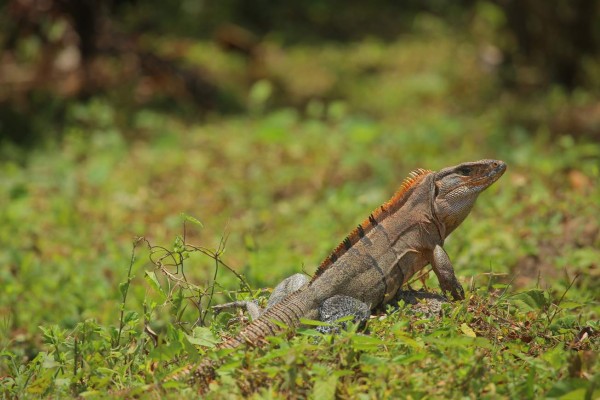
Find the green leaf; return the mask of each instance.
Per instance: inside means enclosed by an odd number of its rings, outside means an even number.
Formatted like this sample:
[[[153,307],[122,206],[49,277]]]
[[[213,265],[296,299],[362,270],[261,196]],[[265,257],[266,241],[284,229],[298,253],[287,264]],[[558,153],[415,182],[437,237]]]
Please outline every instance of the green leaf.
[[[427,354],[425,353],[427,352],[423,351],[418,353],[412,354],[402,354],[390,360],[394,363],[402,365],[409,365],[419,361],[425,358]]]
[[[590,382],[584,379],[578,378],[566,378],[555,383],[553,387],[546,394],[545,398],[573,399],[583,399],[586,391],[586,387],[589,387]]]
[[[191,216],[184,213],[181,213],[182,218],[183,216],[184,221],[190,222],[197,225],[201,227],[203,227],[203,223],[194,217]]]
[[[94,398],[97,397],[101,397],[101,396],[104,392],[96,390],[92,390],[88,391],[82,392],[77,395],[79,397],[85,398],[90,397]]]
[[[300,321],[302,325],[315,326],[329,327],[333,325],[332,324],[325,322],[314,320],[301,318]]]
[[[185,247],[183,239],[180,235],[177,235],[175,239],[174,246],[174,250],[172,250],[176,253],[180,253],[184,251],[185,249]]]
[[[538,289],[534,289],[519,293],[511,297],[510,301],[522,310],[525,311],[529,311],[546,310],[550,303],[550,302],[547,296],[547,293],[542,290]]]
[[[158,280],[154,271],[145,271],[145,278],[148,283],[158,292],[165,298],[166,296]]]
[[[546,351],[540,357],[550,364],[554,369],[559,370],[561,366],[565,365],[569,350],[565,350],[562,344]]]
[[[418,341],[406,335],[402,324],[396,324],[393,328],[392,327],[395,339],[399,342],[414,349],[420,349],[424,347],[424,344],[420,341]]]
[[[335,395],[337,384],[339,379],[337,375],[333,374],[316,381],[314,385],[312,394],[312,398],[326,400],[335,399]]]
[[[297,335],[300,336],[318,337],[322,337],[323,335],[324,334],[314,329],[303,328],[299,328],[296,332]]]
[[[183,303],[185,299],[184,290],[180,287],[171,297],[172,305],[172,311],[174,314],[178,314],[182,313],[185,309],[185,306],[182,308]]]
[[[117,372],[111,369],[104,367],[99,367],[95,369],[95,371],[101,374],[111,376],[117,374]]]
[[[200,346],[209,347],[211,348],[215,346],[218,341],[214,336],[210,329],[206,327],[195,327],[192,335],[186,335],[187,340],[192,344]]]
[[[362,365],[383,366],[388,364],[389,362],[390,361],[386,358],[379,357],[373,356],[369,354],[361,354],[360,360],[361,364]]]
[[[284,322],[273,319],[269,321],[280,327],[280,328],[284,330],[288,330],[289,328]]]
[[[584,304],[573,301],[564,301],[560,303],[559,307],[563,309],[568,309],[568,310],[582,307],[585,305]]]
[[[414,349],[422,349],[424,346],[424,344],[407,336],[397,336],[396,338],[403,344],[408,346]]]
[[[187,354],[189,361],[195,363],[199,361],[200,359],[200,354],[198,350],[189,340],[190,336],[186,335],[179,341],[182,343],[185,354]]]
[[[128,290],[129,284],[129,282],[121,282],[119,285],[119,291],[121,295],[122,298],[124,299]]]
[[[466,323],[462,323],[460,327],[460,328],[464,335],[474,338],[477,336],[476,334],[471,327],[469,327]]]
[[[351,337],[351,341],[353,349],[358,350],[368,350],[375,349],[379,346],[387,343],[382,340],[373,336],[367,336],[358,334]]]
[[[220,376],[221,374],[222,373],[226,373],[234,371],[239,368],[242,364],[242,360],[234,360],[224,364],[220,367],[218,368],[217,372]]]
[[[336,324],[345,322],[354,320],[355,316],[353,315],[348,315],[343,317],[342,317],[336,320],[335,322]]]
[[[125,324],[130,323],[128,322],[136,321],[139,319],[139,315],[137,312],[133,311],[130,311],[126,313],[123,320]]]
[[[69,380],[71,379],[63,378],[58,378],[54,380],[54,384],[59,387],[64,387],[69,385],[71,381]]]
[[[476,346],[489,349],[493,349],[494,347],[487,338],[481,337],[470,337],[466,336],[448,337],[442,337],[438,338],[432,335],[423,337],[423,341],[429,344],[433,344],[441,348],[462,348],[470,346]]]
[[[183,348],[183,345],[178,343],[172,343],[168,345],[163,345],[155,348],[151,350],[148,356],[153,360],[158,361],[170,361],[174,359],[180,353]]]
[[[42,368],[48,369],[52,369],[61,366],[61,364],[54,359],[47,355],[43,360],[42,364]]]
[[[174,380],[170,380],[163,383],[160,385],[165,389],[182,389],[186,387],[186,384],[187,383]]]

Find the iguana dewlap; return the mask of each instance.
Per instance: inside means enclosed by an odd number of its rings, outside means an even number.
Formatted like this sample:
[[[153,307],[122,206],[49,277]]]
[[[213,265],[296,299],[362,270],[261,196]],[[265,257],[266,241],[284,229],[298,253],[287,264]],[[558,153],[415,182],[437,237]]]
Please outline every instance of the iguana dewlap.
[[[481,160],[464,163],[435,172],[422,169],[413,171],[390,200],[378,208],[343,240],[341,244],[324,260],[310,281],[299,274],[284,280],[276,289],[266,310],[252,322],[236,336],[221,343],[218,348],[230,348],[245,344],[258,344],[264,337],[275,334],[282,329],[282,324],[292,328],[299,325],[301,319],[321,319],[332,321],[346,314],[358,317],[378,307],[390,303],[402,286],[417,272],[430,263],[444,292],[449,292],[455,300],[464,299],[464,291],[456,277],[450,260],[443,247],[445,239],[457,228],[470,212],[479,194],[500,178],[506,170],[506,164],[498,160]],[[195,374],[202,377],[209,366],[205,363],[196,368]]]

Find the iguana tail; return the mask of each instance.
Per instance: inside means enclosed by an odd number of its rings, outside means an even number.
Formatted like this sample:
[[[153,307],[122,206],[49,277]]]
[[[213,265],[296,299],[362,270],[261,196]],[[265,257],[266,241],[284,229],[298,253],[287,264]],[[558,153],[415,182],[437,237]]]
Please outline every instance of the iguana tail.
[[[220,344],[217,348],[235,348],[246,343],[252,346],[259,346],[262,339],[268,336],[272,336],[276,334],[286,327],[293,328],[297,327],[300,323],[301,318],[315,318],[310,311],[314,308],[306,298],[307,291],[301,289],[291,294],[283,300],[266,310],[264,314],[240,331],[238,335]]]
[[[296,328],[300,323],[301,318],[316,319],[316,310],[305,290],[301,289],[269,308],[266,312],[243,329],[235,336],[219,344],[216,349],[235,348],[245,344],[252,346],[260,346],[265,337],[274,335],[286,328]],[[192,383],[198,386],[198,391],[203,392],[207,389],[210,382],[215,376],[215,370],[221,362],[210,360],[204,360],[199,364],[191,365],[179,371],[170,377],[168,381],[188,379]]]

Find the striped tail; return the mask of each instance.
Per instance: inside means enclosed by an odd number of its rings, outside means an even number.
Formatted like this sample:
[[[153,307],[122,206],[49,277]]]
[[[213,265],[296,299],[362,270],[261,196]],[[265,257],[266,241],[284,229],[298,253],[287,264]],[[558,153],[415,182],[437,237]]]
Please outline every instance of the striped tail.
[[[291,294],[285,299],[269,308],[265,313],[242,330],[238,335],[223,342],[217,346],[217,349],[235,348],[245,344],[253,346],[260,346],[265,337],[275,335],[283,330],[282,324],[290,328],[296,328],[300,323],[300,319],[308,316],[313,318],[312,314],[313,308],[311,302],[307,300],[307,292],[302,289]],[[215,379],[215,370],[220,365],[220,361],[204,360],[199,364],[191,365],[179,371],[168,379],[169,381],[178,380],[182,380],[188,378],[190,382],[197,385],[200,393],[206,391],[211,380]]]
[[[217,348],[235,348],[246,343],[252,346],[258,346],[265,337],[275,335],[283,329],[278,322],[290,328],[296,328],[300,323],[300,319],[306,316],[311,309],[310,302],[306,301],[306,297],[307,291],[300,290],[291,294],[286,298],[268,309],[265,313],[246,327],[236,336],[220,344]]]

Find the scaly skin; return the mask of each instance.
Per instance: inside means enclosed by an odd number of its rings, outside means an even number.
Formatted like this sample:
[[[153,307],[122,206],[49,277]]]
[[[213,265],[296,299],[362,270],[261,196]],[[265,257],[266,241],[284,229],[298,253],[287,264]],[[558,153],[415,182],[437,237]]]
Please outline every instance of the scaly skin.
[[[400,288],[417,272],[430,263],[444,292],[449,292],[455,300],[464,299],[464,290],[456,278],[451,262],[443,247],[444,242],[450,233],[456,229],[469,214],[479,194],[502,176],[506,169],[506,163],[496,160],[481,160],[464,163],[435,172],[420,169],[412,172],[392,199],[377,209],[346,238],[321,265],[312,280],[270,307],[236,336],[221,343],[217,348],[234,348],[244,344],[259,345],[266,336],[274,335],[282,330],[278,322],[290,328],[298,327],[301,318],[318,320],[320,307],[326,300],[336,296],[347,296],[366,304],[371,310],[391,302]],[[199,365],[190,366],[171,378],[177,380],[190,375],[203,391],[213,376],[216,365],[212,362],[204,362]]]

